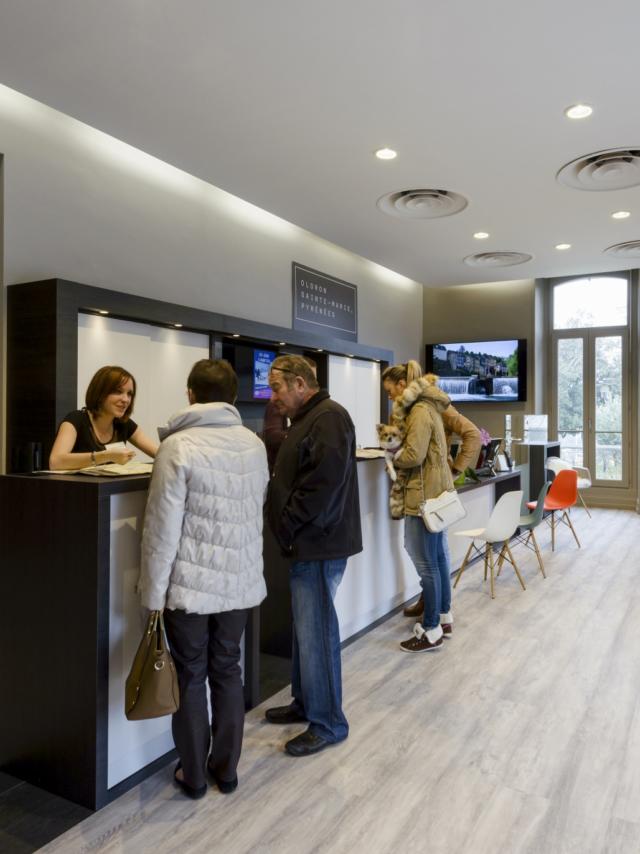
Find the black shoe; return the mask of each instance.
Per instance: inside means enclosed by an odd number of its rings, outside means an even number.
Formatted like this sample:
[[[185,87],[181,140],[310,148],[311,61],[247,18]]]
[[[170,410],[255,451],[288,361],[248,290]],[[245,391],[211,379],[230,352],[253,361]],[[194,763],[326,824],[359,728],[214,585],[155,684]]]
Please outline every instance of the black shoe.
[[[185,782],[177,777],[177,771],[182,768],[180,761],[174,771],[174,781],[189,798],[196,799],[200,799],[206,794],[207,788],[206,782],[203,786],[195,788]]]
[[[275,707],[266,710],[265,715],[266,720],[273,724],[289,724],[293,723],[306,722],[307,720],[297,709],[295,705],[291,704],[287,706]]]
[[[314,734],[308,730],[285,743],[285,751],[291,755],[297,757],[307,756],[317,753],[330,746],[332,743],[319,736]]]
[[[209,758],[207,762],[207,770],[212,780],[216,785],[220,792],[224,794],[229,794],[235,791],[238,786],[238,779],[237,775],[230,781],[223,780],[218,777],[213,769]]]

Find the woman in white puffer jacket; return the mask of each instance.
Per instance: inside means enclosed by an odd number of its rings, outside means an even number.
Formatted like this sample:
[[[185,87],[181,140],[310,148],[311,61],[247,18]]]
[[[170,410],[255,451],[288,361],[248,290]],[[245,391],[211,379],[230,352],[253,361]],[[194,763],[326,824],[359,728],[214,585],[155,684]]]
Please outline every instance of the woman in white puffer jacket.
[[[264,443],[241,423],[240,415],[233,405],[237,392],[237,376],[225,360],[202,360],[194,365],[187,382],[190,406],[172,416],[167,427],[159,432],[162,441],[155,461],[144,522],[140,586],[142,605],[152,610],[165,609],[164,619],[180,685],[180,707],[171,724],[180,760],[174,779],[190,797],[201,797],[206,791],[206,770],[212,775],[220,790],[228,793],[237,787],[236,771],[242,744],[244,701],[240,668],[240,640],[246,624],[248,609],[259,605],[266,595],[262,561],[263,500],[269,476]],[[214,716],[210,725],[206,701],[207,677],[211,691]],[[209,755],[211,736],[214,744]]]

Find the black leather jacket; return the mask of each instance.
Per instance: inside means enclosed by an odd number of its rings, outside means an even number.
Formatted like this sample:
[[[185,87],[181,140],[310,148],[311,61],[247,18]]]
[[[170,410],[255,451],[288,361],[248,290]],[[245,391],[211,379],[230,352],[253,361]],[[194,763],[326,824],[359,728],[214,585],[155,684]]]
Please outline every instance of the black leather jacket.
[[[355,429],[348,412],[329,398],[328,392],[321,390],[303,405],[292,419],[288,433],[279,450],[267,497],[267,516],[270,526],[284,553],[296,560],[327,560],[347,557],[362,551],[362,542],[355,449]]]

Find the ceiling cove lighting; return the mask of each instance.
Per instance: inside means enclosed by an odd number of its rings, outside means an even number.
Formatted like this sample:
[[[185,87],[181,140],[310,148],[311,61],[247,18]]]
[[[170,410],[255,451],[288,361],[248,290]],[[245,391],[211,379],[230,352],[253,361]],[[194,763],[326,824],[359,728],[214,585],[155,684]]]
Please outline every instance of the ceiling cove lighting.
[[[232,336],[234,338],[240,338],[240,334],[238,333],[233,333]]]
[[[282,341],[278,342],[279,344],[279,346],[286,346],[286,342]]]
[[[621,211],[612,212],[611,217],[615,219],[624,219],[628,218],[631,214],[630,211],[620,210]]]
[[[317,348],[316,352],[324,352],[323,348]]]
[[[490,234],[486,232],[480,231],[475,233],[474,232],[473,236],[475,239],[482,240],[489,238]]]
[[[104,316],[109,314],[109,311],[105,310],[98,310],[98,312],[99,314]]]
[[[175,323],[172,325],[176,328],[182,328],[183,326],[183,324],[181,323]]]
[[[375,151],[375,155],[378,159],[383,160],[394,160],[397,156],[397,152],[391,148],[385,147],[379,149]]]
[[[560,243],[556,245],[555,244],[555,249],[561,251],[567,250],[571,248],[571,244],[567,243]]]
[[[565,115],[571,119],[583,119],[589,117],[593,111],[592,107],[586,104],[575,104],[565,109]]]

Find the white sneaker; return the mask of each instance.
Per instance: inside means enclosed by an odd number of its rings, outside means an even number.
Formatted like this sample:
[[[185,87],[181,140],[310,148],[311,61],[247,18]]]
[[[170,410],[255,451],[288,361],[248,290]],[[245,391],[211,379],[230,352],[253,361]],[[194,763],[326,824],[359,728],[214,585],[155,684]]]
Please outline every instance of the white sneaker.
[[[451,611],[440,615],[440,624],[443,631],[443,635],[445,639],[451,639],[453,630],[453,616]]]

